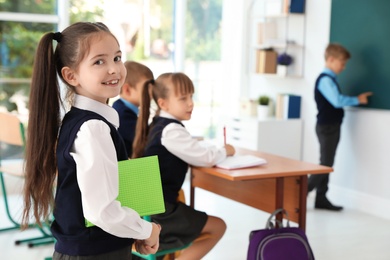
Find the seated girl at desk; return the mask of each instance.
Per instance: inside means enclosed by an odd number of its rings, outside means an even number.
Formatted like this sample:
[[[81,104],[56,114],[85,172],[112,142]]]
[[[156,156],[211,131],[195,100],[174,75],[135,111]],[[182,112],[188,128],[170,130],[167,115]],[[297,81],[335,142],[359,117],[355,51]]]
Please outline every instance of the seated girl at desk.
[[[144,86],[141,103],[141,108],[136,128],[136,134],[133,146],[133,158],[145,156],[158,155],[166,210],[165,213],[152,216],[152,220],[162,226],[160,237],[160,250],[178,247],[192,242],[192,245],[182,252],[179,259],[201,259],[213,248],[223,235],[226,229],[226,223],[221,219],[196,210],[185,204],[178,201],[179,192],[183,184],[189,165],[209,167],[214,165],[227,157],[235,153],[234,147],[227,144],[223,147],[219,148],[215,146],[202,146],[186,129],[181,121],[190,119],[194,105],[192,97],[194,92],[193,82],[184,73],[165,73],[158,77],[156,81]],[[157,105],[156,115],[149,127],[148,120],[150,114],[151,94]],[[202,234],[208,234],[204,239],[195,240]]]

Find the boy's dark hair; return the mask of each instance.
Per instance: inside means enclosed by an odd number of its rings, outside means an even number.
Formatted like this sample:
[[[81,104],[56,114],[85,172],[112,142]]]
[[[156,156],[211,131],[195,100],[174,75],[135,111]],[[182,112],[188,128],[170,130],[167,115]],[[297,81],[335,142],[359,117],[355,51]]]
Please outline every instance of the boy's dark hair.
[[[345,47],[340,44],[336,43],[329,43],[325,51],[325,60],[329,58],[330,57],[347,60],[351,58],[351,54],[350,53]]]

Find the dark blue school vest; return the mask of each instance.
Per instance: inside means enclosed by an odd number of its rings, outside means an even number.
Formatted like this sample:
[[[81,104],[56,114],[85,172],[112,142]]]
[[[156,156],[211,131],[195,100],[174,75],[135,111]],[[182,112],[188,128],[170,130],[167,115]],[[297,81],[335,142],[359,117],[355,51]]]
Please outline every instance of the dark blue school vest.
[[[81,194],[77,183],[76,164],[73,158],[70,154],[70,150],[73,144],[77,134],[82,124],[87,121],[93,119],[102,120],[110,127],[111,135],[117,154],[118,161],[128,159],[123,140],[113,125],[97,113],[72,107],[70,111],[65,116],[62,123],[58,140],[57,151],[58,179],[55,201],[54,216],[55,219],[51,226],[51,230],[57,241],[55,247],[56,251],[63,254],[75,256],[87,256],[106,253],[124,248],[132,245],[134,239],[116,237],[104,231],[98,227],[85,227],[85,221],[82,209]]]
[[[171,203],[176,203],[178,196],[180,190],[184,182],[185,178],[188,168],[188,164],[168,151],[161,143],[161,138],[163,129],[170,123],[175,123],[179,124],[184,127],[184,125],[178,120],[161,117],[155,117],[150,127],[148,138],[148,142],[145,148],[145,156],[157,155],[159,160],[159,164],[163,189],[164,201]]]
[[[339,85],[335,78],[334,78],[328,74],[324,73],[320,74],[315,83],[315,87],[314,94],[318,112],[317,115],[317,124],[321,125],[330,124],[341,124],[344,114],[344,110],[341,108],[335,108],[322,94],[319,90],[318,88],[320,79],[324,77],[330,77],[337,87],[339,92],[341,92],[340,89]]]
[[[126,147],[127,153],[130,157],[132,154],[132,147],[135,135],[136,125],[138,117],[138,115],[132,110],[126,106],[124,102],[120,99],[119,99],[113,103],[112,107],[118,112],[120,121],[120,125],[118,129],[118,130],[122,137],[124,141]]]

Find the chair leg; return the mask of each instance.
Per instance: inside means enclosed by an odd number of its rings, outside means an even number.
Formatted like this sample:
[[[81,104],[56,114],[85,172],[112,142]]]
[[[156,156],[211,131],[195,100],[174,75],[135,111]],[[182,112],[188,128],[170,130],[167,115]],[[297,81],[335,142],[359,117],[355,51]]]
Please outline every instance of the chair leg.
[[[0,232],[7,231],[11,230],[20,229],[20,224],[12,218],[9,208],[8,202],[6,189],[4,179],[3,174],[4,173],[0,172],[0,179],[3,196],[5,207],[6,213],[9,220],[12,224],[12,226],[0,229]]]
[[[147,260],[156,260],[156,256],[154,255],[143,255],[137,252],[132,251],[134,252],[131,253],[139,258]]]
[[[17,245],[24,243],[28,243],[28,247],[32,247],[47,244],[54,243],[55,241],[50,231],[46,231],[42,228],[38,226],[35,224],[31,224],[27,227],[31,228],[32,227],[36,227],[42,234],[42,236],[31,238],[19,240],[16,240],[15,243]],[[0,180],[3,196],[5,207],[6,213],[9,220],[12,223],[10,227],[8,227],[0,229],[0,232],[20,229],[22,225],[15,220],[14,220],[10,213],[7,195],[5,184],[4,177],[2,172],[0,172]]]
[[[55,242],[55,240],[53,236],[52,236],[50,232],[44,230],[44,228],[38,227],[37,226],[38,230],[43,234],[41,236],[25,239],[20,240],[16,240],[14,244],[19,245],[23,243],[27,243],[28,247],[30,247],[30,248],[42,245],[51,244]]]

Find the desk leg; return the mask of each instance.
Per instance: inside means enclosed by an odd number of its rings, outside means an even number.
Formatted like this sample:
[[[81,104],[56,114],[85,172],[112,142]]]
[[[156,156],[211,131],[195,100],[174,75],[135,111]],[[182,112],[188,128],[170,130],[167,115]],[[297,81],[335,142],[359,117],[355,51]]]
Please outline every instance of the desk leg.
[[[306,219],[307,199],[308,179],[307,175],[305,175],[300,177],[300,181],[299,186],[300,186],[299,191],[300,189],[299,200],[299,227],[304,231],[305,231],[306,223]]]
[[[301,176],[279,177],[262,179],[247,181],[231,181],[209,174],[203,172],[198,168],[191,169],[190,188],[190,205],[194,207],[195,201],[195,188],[200,188],[208,191],[266,212],[271,213],[279,208],[283,208],[289,212],[289,220],[299,224],[303,230],[305,227],[306,201],[306,196],[307,188],[307,179],[303,178],[301,182]],[[280,221],[282,216],[277,216]]]
[[[276,178],[276,185],[275,190],[276,188],[275,206],[275,210],[280,208],[284,208],[284,178]],[[276,219],[279,221],[283,221],[283,215],[284,214],[280,213],[278,215],[277,213]]]

